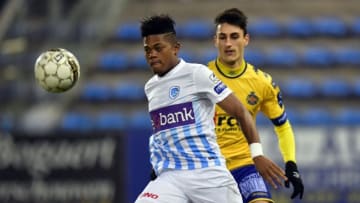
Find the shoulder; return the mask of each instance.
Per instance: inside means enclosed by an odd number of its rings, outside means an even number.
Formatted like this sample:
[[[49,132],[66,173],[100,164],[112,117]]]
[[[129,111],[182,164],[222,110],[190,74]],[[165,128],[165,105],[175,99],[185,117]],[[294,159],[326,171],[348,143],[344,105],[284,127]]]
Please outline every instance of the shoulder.
[[[146,82],[144,86],[145,92],[147,92],[148,88],[149,90],[152,85],[153,87],[153,85],[156,80],[156,75],[153,76]]]
[[[184,66],[187,71],[191,72],[196,75],[201,74],[199,75],[209,72],[211,72],[207,66],[203,64],[197,63],[186,63],[185,66]]]
[[[253,77],[257,79],[257,81],[263,83],[263,84],[272,85],[272,78],[271,74],[270,74],[255,66],[249,63],[247,63],[247,70],[248,74],[253,76]]]
[[[192,63],[186,62],[185,65],[186,67],[191,68],[203,68],[207,69],[207,66],[203,64],[197,63]]]
[[[277,94],[280,92],[280,88],[273,80],[272,75],[250,64],[248,64],[249,71],[252,71],[256,78],[256,83],[263,88],[267,92],[276,92],[273,94]]]
[[[209,61],[207,65],[209,69],[213,71],[216,70],[215,60],[211,60],[213,61]]]

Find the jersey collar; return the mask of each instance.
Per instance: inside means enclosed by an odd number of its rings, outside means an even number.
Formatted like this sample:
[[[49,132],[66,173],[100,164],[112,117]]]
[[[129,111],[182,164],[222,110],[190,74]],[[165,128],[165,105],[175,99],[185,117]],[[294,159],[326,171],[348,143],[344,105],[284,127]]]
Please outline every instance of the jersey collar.
[[[215,61],[215,65],[217,69],[220,73],[226,77],[231,78],[236,78],[240,76],[246,71],[247,68],[247,64],[244,59],[242,63],[240,66],[233,68],[228,67],[221,63],[219,59],[217,58]]]

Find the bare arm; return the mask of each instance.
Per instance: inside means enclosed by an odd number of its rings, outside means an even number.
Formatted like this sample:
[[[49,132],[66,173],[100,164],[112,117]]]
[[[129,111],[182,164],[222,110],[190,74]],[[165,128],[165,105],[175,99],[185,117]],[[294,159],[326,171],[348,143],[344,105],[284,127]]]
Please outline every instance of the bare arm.
[[[260,143],[260,138],[257,131],[254,123],[250,114],[243,104],[238,100],[234,94],[230,94],[229,96],[222,101],[217,104],[225,111],[229,114],[235,117],[239,123],[243,132],[247,139],[249,144],[254,143]]]

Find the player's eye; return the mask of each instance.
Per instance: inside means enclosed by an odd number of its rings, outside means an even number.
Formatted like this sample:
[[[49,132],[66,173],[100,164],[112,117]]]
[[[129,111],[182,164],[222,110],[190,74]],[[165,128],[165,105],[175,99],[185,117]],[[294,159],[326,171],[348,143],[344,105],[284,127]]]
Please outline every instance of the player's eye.
[[[164,45],[158,44],[151,47],[149,46],[144,46],[144,50],[146,54],[147,55],[151,54],[151,52],[155,51],[157,53],[162,52],[165,47]]]
[[[163,48],[162,46],[155,46],[154,49],[156,52],[161,52]]]
[[[230,38],[233,39],[237,39],[241,36],[237,33],[234,33],[230,35]]]
[[[220,40],[226,40],[226,35],[219,35],[218,38]]]
[[[144,47],[144,50],[146,54],[149,54],[151,51],[152,50],[148,47]]]

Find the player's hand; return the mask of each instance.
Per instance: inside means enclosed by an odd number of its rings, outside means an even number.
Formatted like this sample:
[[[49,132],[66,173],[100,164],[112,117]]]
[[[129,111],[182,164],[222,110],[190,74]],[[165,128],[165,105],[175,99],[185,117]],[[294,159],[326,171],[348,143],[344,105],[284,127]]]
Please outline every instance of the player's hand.
[[[157,178],[157,174],[156,176],[154,169],[152,169],[150,175],[150,180],[152,181],[156,179]]]
[[[289,188],[291,183],[294,189],[294,190],[291,196],[291,199],[293,199],[297,196],[299,195],[299,198],[302,199],[304,191],[304,187],[303,182],[300,175],[299,171],[298,171],[296,163],[295,163],[292,161],[288,161],[287,163],[286,161],[285,169],[286,175],[288,178],[287,182],[286,180],[285,183],[285,187]]]
[[[269,159],[264,156],[260,155],[262,156],[257,156],[253,158],[253,160],[255,164],[257,170],[264,179],[276,189],[279,185],[283,187],[283,181],[287,181],[289,179],[285,176],[285,172],[279,166]]]

